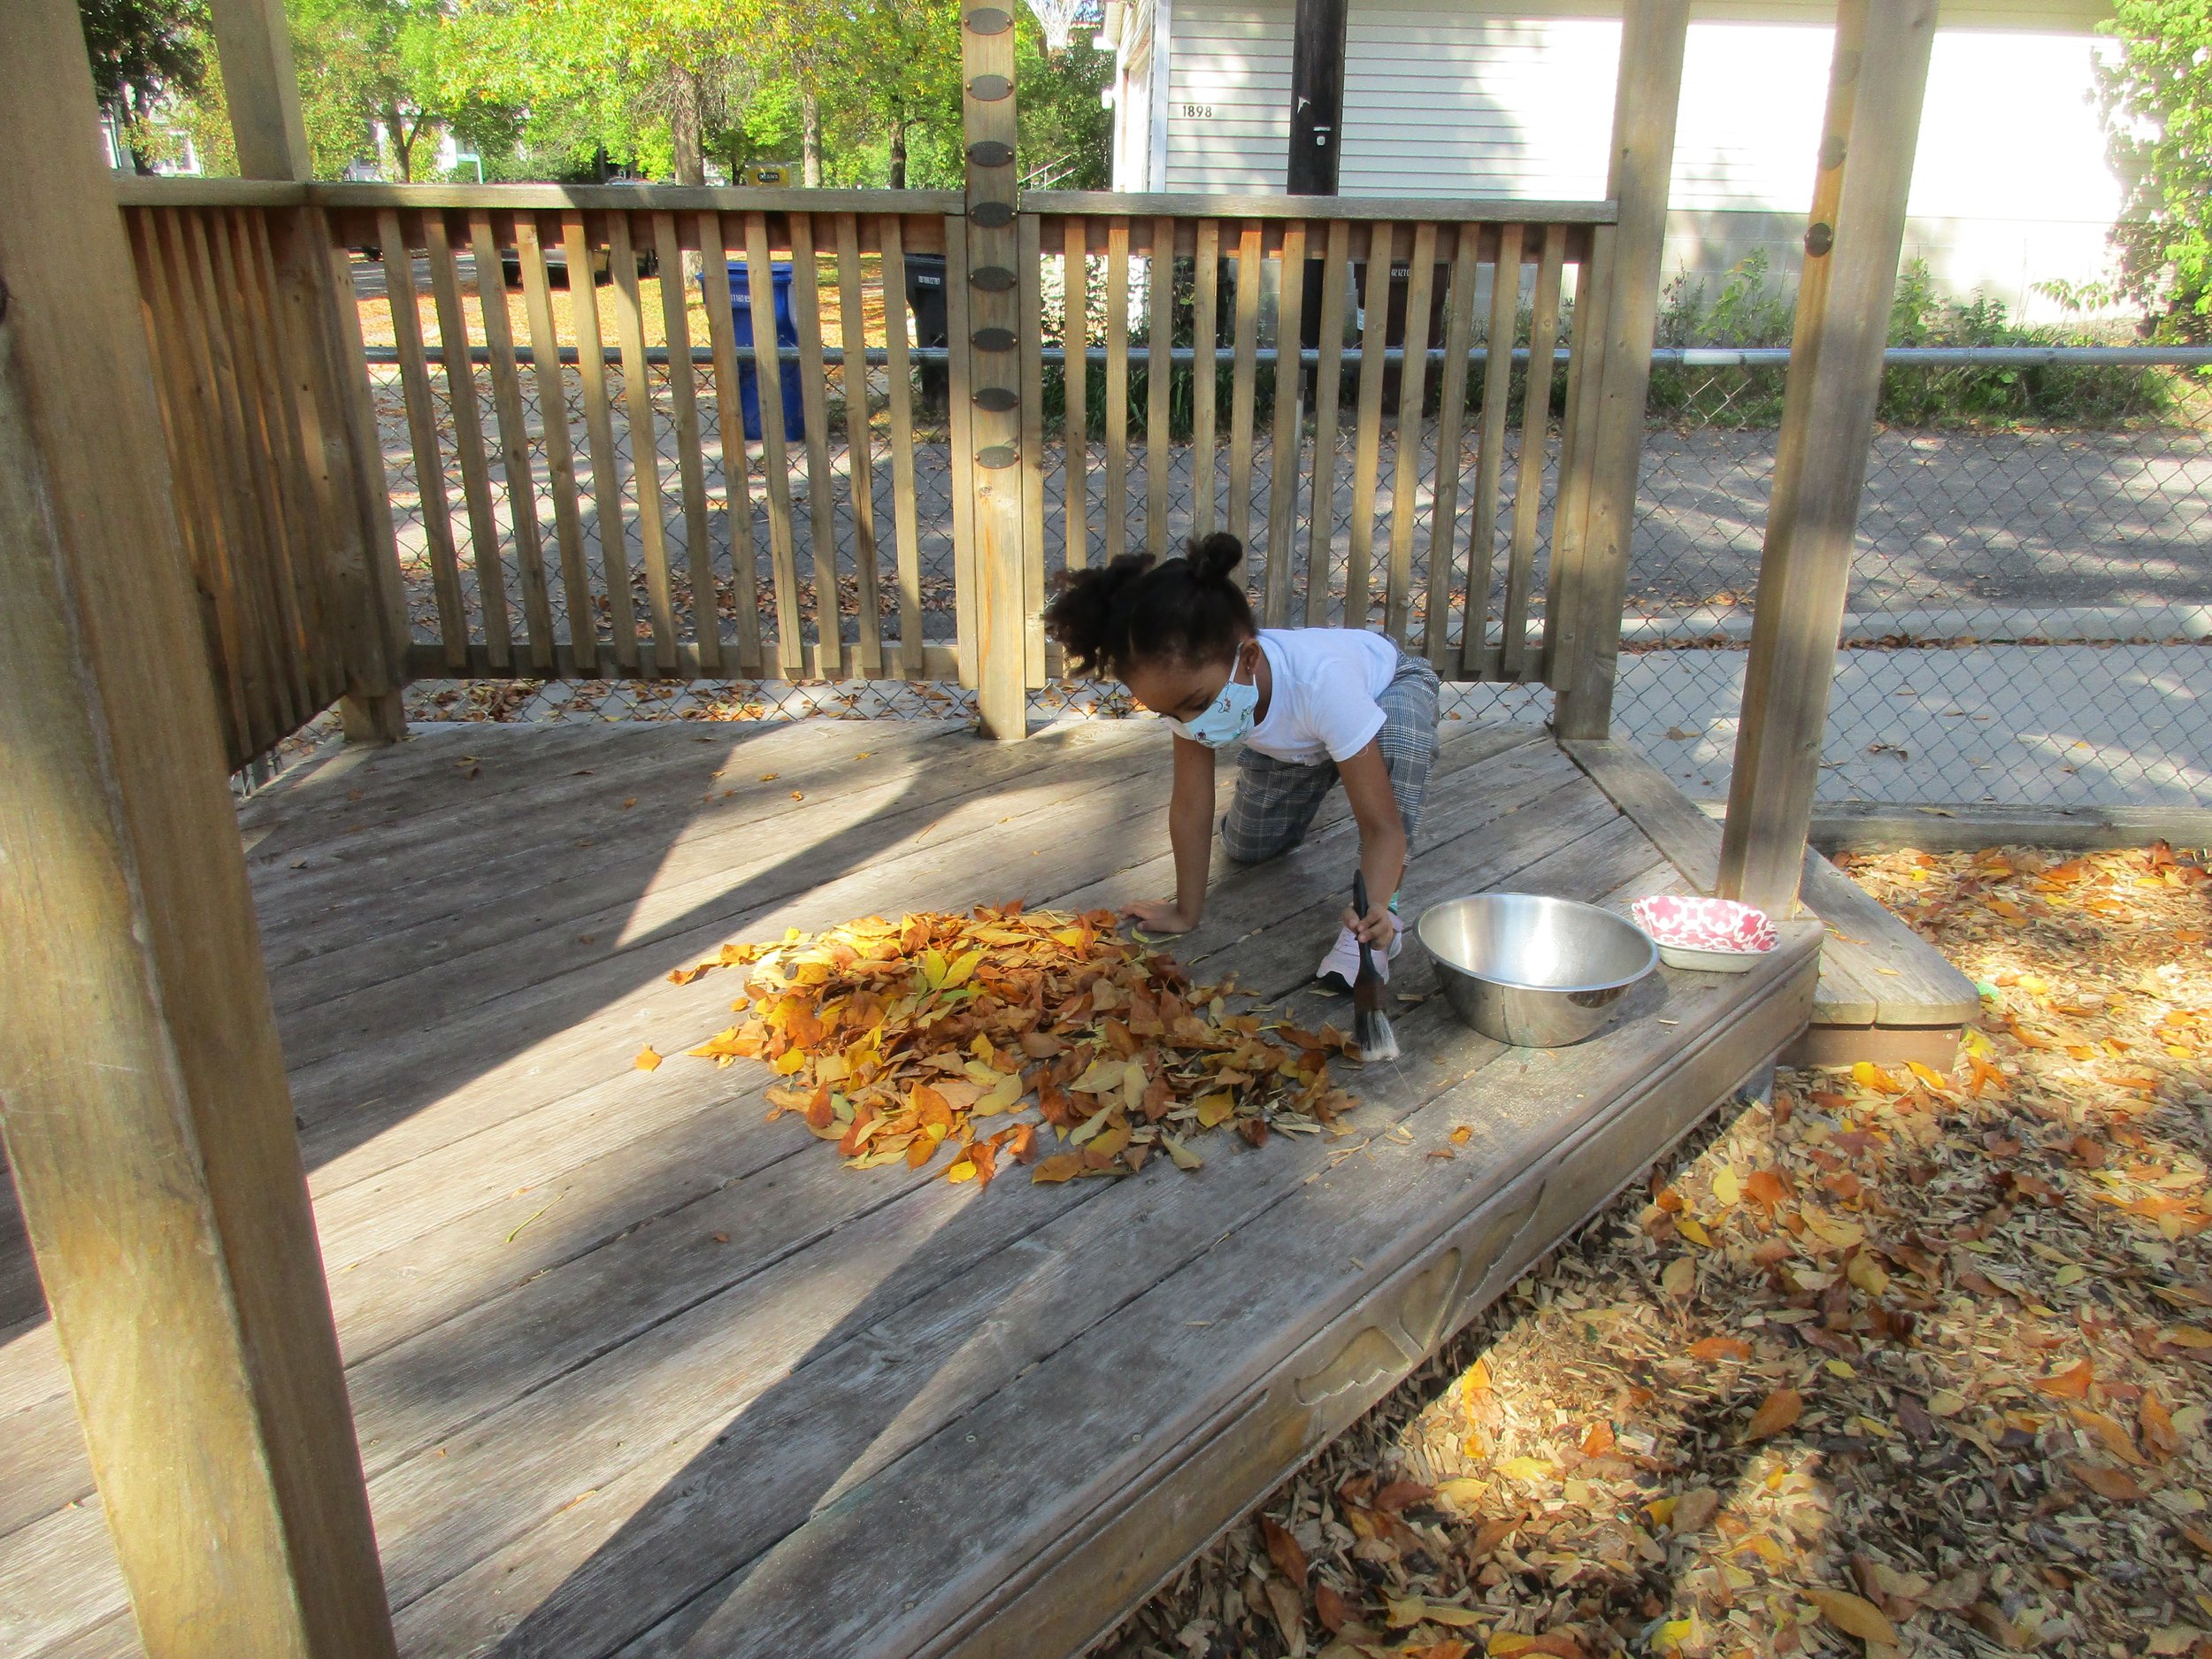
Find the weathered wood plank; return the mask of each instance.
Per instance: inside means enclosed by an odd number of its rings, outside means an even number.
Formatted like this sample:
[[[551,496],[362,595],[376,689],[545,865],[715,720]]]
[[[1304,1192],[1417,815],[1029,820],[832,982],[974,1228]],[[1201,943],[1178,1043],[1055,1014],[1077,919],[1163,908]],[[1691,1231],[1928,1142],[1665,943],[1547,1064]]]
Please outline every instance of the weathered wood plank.
[[[1532,661],[1526,635],[1539,531],[1565,246],[1564,228],[1555,226],[1546,229],[1532,320],[1530,365],[1524,390],[1519,468],[1515,484],[1499,679],[1516,681],[1532,677]]]
[[[518,215],[514,227],[534,360],[533,372],[539,399],[540,426],[554,511],[567,641],[577,660],[590,671],[597,662],[596,612],[586,560],[565,380],[539,225],[534,216]],[[549,657],[553,640],[549,631],[547,644]]]
[[[1108,225],[1106,303],[1105,426],[1105,498],[1104,557],[1109,564],[1126,551],[1129,345],[1129,231],[1126,220],[1116,219]]]
[[[1315,429],[1306,570],[1305,626],[1318,626],[1326,624],[1333,557],[1335,485],[1338,472],[1337,439],[1340,411],[1342,356],[1349,254],[1349,228],[1340,219],[1328,224],[1320,300],[1315,397]]]
[[[1303,440],[1303,419],[1301,398],[1302,372],[1287,372],[1278,363],[1270,437],[1270,490],[1266,528],[1265,584],[1263,615],[1267,626],[1283,627],[1287,620],[1295,547],[1297,488]],[[1306,268],[1306,226],[1301,219],[1285,227],[1279,268],[1277,346],[1301,341]]]
[[[1371,609],[1370,589],[1384,392],[1389,374],[1384,363],[1393,259],[1397,240],[1395,225],[1381,222],[1370,227],[1362,305],[1363,315],[1363,357],[1359,366],[1343,626],[1364,629]]]
[[[1402,646],[1409,644],[1408,625],[1410,606],[1417,493],[1421,468],[1430,312],[1438,227],[1425,221],[1415,227],[1406,313],[1405,354],[1395,422],[1396,449],[1393,478],[1391,532],[1386,595],[1385,632]]]
[[[863,303],[857,218],[841,214],[835,223],[841,340],[846,355],[841,373],[848,438],[846,465],[848,494],[854,524],[859,654],[863,674],[869,679],[883,678],[881,611],[868,372],[864,359],[867,333]],[[885,290],[887,321],[893,297]]]
[[[799,213],[789,218],[793,267],[792,309],[797,333],[802,404],[805,428],[810,534],[810,565],[818,632],[825,642],[842,642],[845,611],[840,583],[841,563],[835,529],[835,481],[829,457],[826,381],[820,311],[820,288],[813,216]]]
[[[785,678],[797,679],[804,665],[803,628],[797,582],[789,468],[783,411],[781,363],[764,356],[757,357],[755,379],[761,427],[772,578],[776,606],[778,641],[776,661]],[[757,351],[774,339],[771,251],[765,214],[753,211],[745,216],[745,257]]]
[[[1260,291],[1263,266],[1262,227],[1248,220],[1240,231],[1237,254],[1227,500],[1224,525],[1228,534],[1248,544],[1251,501],[1251,479],[1256,391],[1256,357]]]
[[[604,337],[595,282],[571,282],[572,324],[577,337],[580,380],[593,478],[593,499],[610,622],[611,656],[616,665],[626,673],[636,673],[640,657],[618,457],[604,370]],[[572,273],[591,271],[597,236],[588,237],[582,215],[572,212],[562,217],[562,241],[567,269]]]
[[[626,419],[631,477],[634,496],[654,651],[644,666],[654,675],[667,676],[675,672],[677,638],[667,555],[664,507],[657,426],[653,405],[651,369],[647,357],[637,259],[629,216],[617,213],[607,219],[615,319],[623,373],[623,401]]]
[[[896,216],[885,215],[879,223],[882,247],[890,426],[893,457],[893,496],[901,624],[901,666],[907,680],[922,677],[924,626],[920,586],[918,512],[915,491],[911,372],[902,227]]]
[[[1192,503],[1189,535],[1201,538],[1213,530],[1216,509],[1217,445],[1217,362],[1220,223],[1208,217],[1194,226],[1193,381]]]
[[[1457,520],[1459,491],[1463,465],[1462,436],[1480,245],[1479,227],[1463,223],[1458,228],[1452,260],[1446,332],[1446,353],[1440,380],[1436,468],[1428,542],[1429,583],[1422,653],[1441,675],[1455,669],[1448,640],[1453,590],[1458,566]]]
[[[442,211],[430,211],[421,216],[429,273],[448,385],[456,455],[461,470],[471,539],[471,565],[477,580],[480,617],[486,649],[495,667],[503,670],[511,666],[511,628],[498,527],[492,498],[479,395],[456,258]]]
[[[1472,496],[1460,668],[1464,678],[1483,679],[1486,664],[1490,594],[1497,541],[1499,498],[1508,417],[1511,365],[1510,349],[1517,333],[1523,227],[1503,227],[1494,265],[1486,341],[1490,353],[1486,362],[1477,478]]]
[[[495,419],[501,441],[502,468],[517,560],[529,669],[544,675],[552,670],[555,641],[543,563],[543,528],[539,511],[500,251],[488,214],[472,214],[469,227],[478,303],[486,335]],[[557,400],[552,408],[565,411],[565,400]],[[557,358],[552,366],[557,378]]]
[[[743,428],[741,377],[736,357],[729,277],[729,241],[726,222],[718,215],[701,215],[696,231],[702,252],[702,288],[713,364],[718,440],[723,474],[726,526],[732,570],[732,599],[737,629],[737,667],[742,672],[757,675],[763,671],[760,588],[748,449]]]
[[[684,258],[673,215],[656,212],[650,220],[659,271],[664,337],[666,342],[673,432],[677,449],[690,603],[691,632],[703,672],[719,676],[724,667],[718,585],[714,566],[703,457],[687,312],[687,286],[683,278]]]
[[[1086,569],[1088,564],[1087,367],[1089,271],[1086,227],[1080,219],[1071,219],[1064,227],[1063,259],[1064,495],[1064,568],[1070,572]]]

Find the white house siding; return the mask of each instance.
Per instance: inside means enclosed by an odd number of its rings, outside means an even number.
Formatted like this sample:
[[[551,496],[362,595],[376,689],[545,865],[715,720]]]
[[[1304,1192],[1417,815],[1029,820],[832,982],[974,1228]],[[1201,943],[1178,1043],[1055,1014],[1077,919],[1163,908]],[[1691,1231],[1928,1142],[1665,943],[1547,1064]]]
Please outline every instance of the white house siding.
[[[2106,234],[2122,203],[2093,98],[2094,8],[2078,0],[1953,0],[1937,40],[1911,199],[1908,246],[1954,292],[1985,291],[2032,318],[2053,311],[2033,285],[2052,279],[2089,280],[2108,269]],[[1348,30],[1341,191],[1371,196],[1478,195],[1569,199],[1602,196],[1620,26],[1588,5],[1515,0],[1509,8],[1479,9],[1458,0],[1355,1]],[[1671,201],[1669,268],[1717,273],[1755,250],[1766,250],[1779,270],[1795,265],[1832,42],[1832,8],[1787,0],[1701,5],[1687,42]],[[1293,17],[1291,0],[1173,0],[1164,188],[1194,191],[1283,188]]]

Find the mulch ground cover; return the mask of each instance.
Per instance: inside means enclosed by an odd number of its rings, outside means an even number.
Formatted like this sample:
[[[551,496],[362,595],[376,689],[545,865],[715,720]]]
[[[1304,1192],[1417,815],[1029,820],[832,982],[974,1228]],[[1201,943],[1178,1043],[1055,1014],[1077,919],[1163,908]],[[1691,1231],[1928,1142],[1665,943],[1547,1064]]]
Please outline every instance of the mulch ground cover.
[[[2212,1143],[2212,890],[2202,856],[2159,849],[2070,857],[2020,848],[1942,856],[1907,852],[1851,860],[1852,872],[1981,985],[1985,1013],[1956,1068],[1782,1072],[1769,1102],[1723,1112],[1129,1619],[1101,1649],[1118,1659],[1257,1655],[2183,1655],[2212,1659],[2212,1444],[2206,1434],[2212,1327],[2206,1151]]]

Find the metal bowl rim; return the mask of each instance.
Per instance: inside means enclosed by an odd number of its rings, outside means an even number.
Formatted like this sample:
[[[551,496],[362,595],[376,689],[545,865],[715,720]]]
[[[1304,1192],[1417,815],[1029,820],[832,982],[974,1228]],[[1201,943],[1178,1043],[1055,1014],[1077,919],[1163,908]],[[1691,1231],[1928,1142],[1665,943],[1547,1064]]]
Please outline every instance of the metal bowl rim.
[[[1634,920],[1594,904],[1546,895],[1494,893],[1468,895],[1442,901],[1425,908],[1415,925],[1415,935],[1435,964],[1471,979],[1507,989],[1572,995],[1626,989],[1649,975],[1659,965],[1660,955],[1656,943]],[[1647,954],[1641,966],[1623,978],[1571,985],[1541,984],[1509,979],[1466,968],[1437,949],[1429,939],[1426,930],[1430,918],[1448,906],[1494,898],[1531,898],[1594,913],[1622,925],[1642,939]]]

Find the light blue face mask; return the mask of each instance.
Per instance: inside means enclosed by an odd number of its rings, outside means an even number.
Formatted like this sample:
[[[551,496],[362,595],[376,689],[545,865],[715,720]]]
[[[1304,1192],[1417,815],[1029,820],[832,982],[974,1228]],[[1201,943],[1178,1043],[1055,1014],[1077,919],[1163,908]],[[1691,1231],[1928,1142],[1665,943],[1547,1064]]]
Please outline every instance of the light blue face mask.
[[[1168,720],[1171,727],[1182,736],[1217,750],[1227,748],[1245,737],[1254,726],[1258,695],[1256,669],[1254,684],[1239,684],[1233,667],[1232,677],[1211,704],[1191,721]]]

